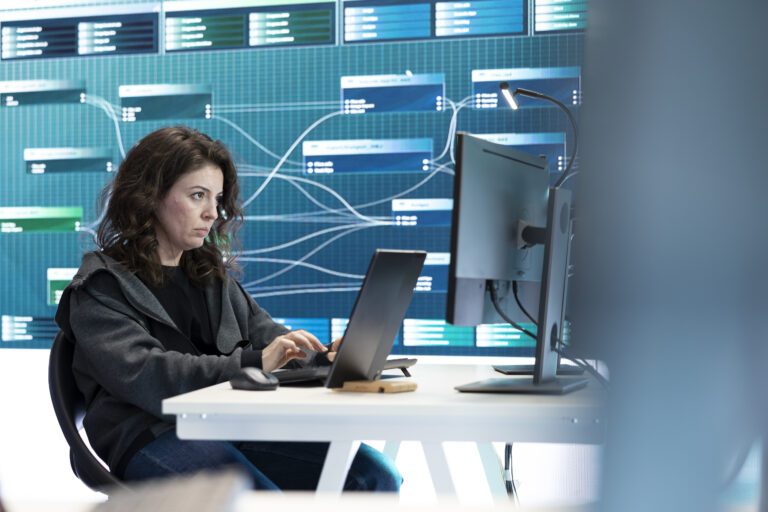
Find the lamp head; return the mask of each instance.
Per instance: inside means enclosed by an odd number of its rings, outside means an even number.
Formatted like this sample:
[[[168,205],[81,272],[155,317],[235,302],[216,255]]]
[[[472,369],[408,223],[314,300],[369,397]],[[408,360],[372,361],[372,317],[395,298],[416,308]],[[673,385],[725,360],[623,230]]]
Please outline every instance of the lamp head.
[[[511,109],[516,110],[520,107],[519,106],[515,97],[515,93],[510,92],[509,88],[509,84],[506,82],[500,82],[499,86],[502,94]]]

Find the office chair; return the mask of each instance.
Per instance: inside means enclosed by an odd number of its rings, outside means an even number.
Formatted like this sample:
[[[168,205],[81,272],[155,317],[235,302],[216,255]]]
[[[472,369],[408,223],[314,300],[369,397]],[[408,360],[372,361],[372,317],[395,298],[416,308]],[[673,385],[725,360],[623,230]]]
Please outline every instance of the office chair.
[[[128,487],[110,472],[91,451],[81,437],[79,431],[82,427],[82,421],[85,411],[84,397],[77,388],[72,370],[74,350],[74,344],[61,330],[55,338],[51,349],[49,361],[49,389],[54,410],[60,426],[70,448],[70,462],[74,474],[91,489],[101,492],[110,487],[127,489]]]

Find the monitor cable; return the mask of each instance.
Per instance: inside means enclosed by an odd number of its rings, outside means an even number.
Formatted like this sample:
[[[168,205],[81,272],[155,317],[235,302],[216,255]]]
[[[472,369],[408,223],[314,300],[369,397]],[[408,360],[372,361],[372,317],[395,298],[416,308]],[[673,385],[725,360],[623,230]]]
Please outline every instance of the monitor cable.
[[[564,353],[562,341],[558,338],[556,348],[553,350],[561,357],[572,362],[592,375],[603,387],[607,387],[608,383],[607,379],[600,374],[594,367],[584,360],[572,357]],[[532,335],[529,331],[525,330],[518,324],[512,321],[505,315],[498,304],[495,294],[495,287],[491,285],[491,300],[497,312],[503,319],[535,340],[536,336]],[[517,281],[513,281],[512,287],[514,299],[522,312],[531,320],[534,325],[538,328],[537,323],[524,307],[519,299]]]
[[[514,479],[513,466],[513,444],[508,442],[505,446],[504,467],[504,471],[505,485],[508,496],[512,499],[516,506],[520,506],[518,493]]]
[[[498,301],[495,283],[494,281],[489,281],[488,287],[492,303],[499,316],[513,327],[531,338],[535,340],[537,339],[536,335],[526,329],[521,325],[509,318],[502,309]]]
[[[603,376],[590,364],[585,360],[569,356],[560,349],[556,348],[554,350],[559,356],[576,364],[578,367],[583,369],[589,373],[600,383],[602,387],[607,388],[608,386],[608,380]]]
[[[518,284],[517,280],[512,282],[513,295],[516,302],[519,308],[532,323],[537,326],[536,320],[532,317],[523,305],[519,298],[518,293]]]

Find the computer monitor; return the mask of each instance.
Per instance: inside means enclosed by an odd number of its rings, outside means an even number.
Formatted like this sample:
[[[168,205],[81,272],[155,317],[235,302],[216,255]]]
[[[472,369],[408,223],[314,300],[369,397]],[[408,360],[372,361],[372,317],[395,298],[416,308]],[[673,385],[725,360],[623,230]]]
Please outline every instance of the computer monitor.
[[[494,282],[498,288],[499,300],[507,316],[522,322],[528,321],[513,299],[511,285],[515,280],[524,288],[518,296],[535,312],[538,307],[538,285],[528,286],[541,280],[543,257],[543,246],[526,247],[520,235],[523,226],[545,227],[547,218],[548,176],[546,159],[534,156],[460,132],[456,140],[456,164],[454,184],[447,310],[446,320],[455,325],[472,326],[504,322],[491,303],[486,285],[488,281]]]
[[[532,377],[521,376],[490,379],[458,387],[458,391],[562,394],[583,387],[587,380],[575,377],[558,377],[557,372],[564,331],[571,231],[571,192],[561,188],[548,188],[547,160],[459,132],[456,139],[457,161],[454,182],[454,197],[446,320],[455,325],[475,325],[508,321],[524,321],[529,313],[537,321],[535,359]],[[515,282],[525,286],[518,297],[525,311],[519,307],[512,291]]]

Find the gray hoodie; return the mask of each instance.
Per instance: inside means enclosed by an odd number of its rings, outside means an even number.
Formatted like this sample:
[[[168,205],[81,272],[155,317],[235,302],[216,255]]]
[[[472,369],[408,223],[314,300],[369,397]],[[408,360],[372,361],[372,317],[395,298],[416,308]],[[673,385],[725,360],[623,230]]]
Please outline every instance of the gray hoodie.
[[[84,256],[79,270],[63,294],[56,316],[56,322],[75,346],[73,368],[76,382],[86,401],[85,429],[92,447],[119,478],[134,454],[153,439],[173,427],[173,418],[161,415],[161,401],[166,398],[228,380],[243,366],[260,366],[262,350],[272,339],[289,331],[273,320],[234,279],[218,280],[204,290],[211,326],[220,355],[203,355],[177,328],[151,291],[131,271],[101,252],[91,252]]]

